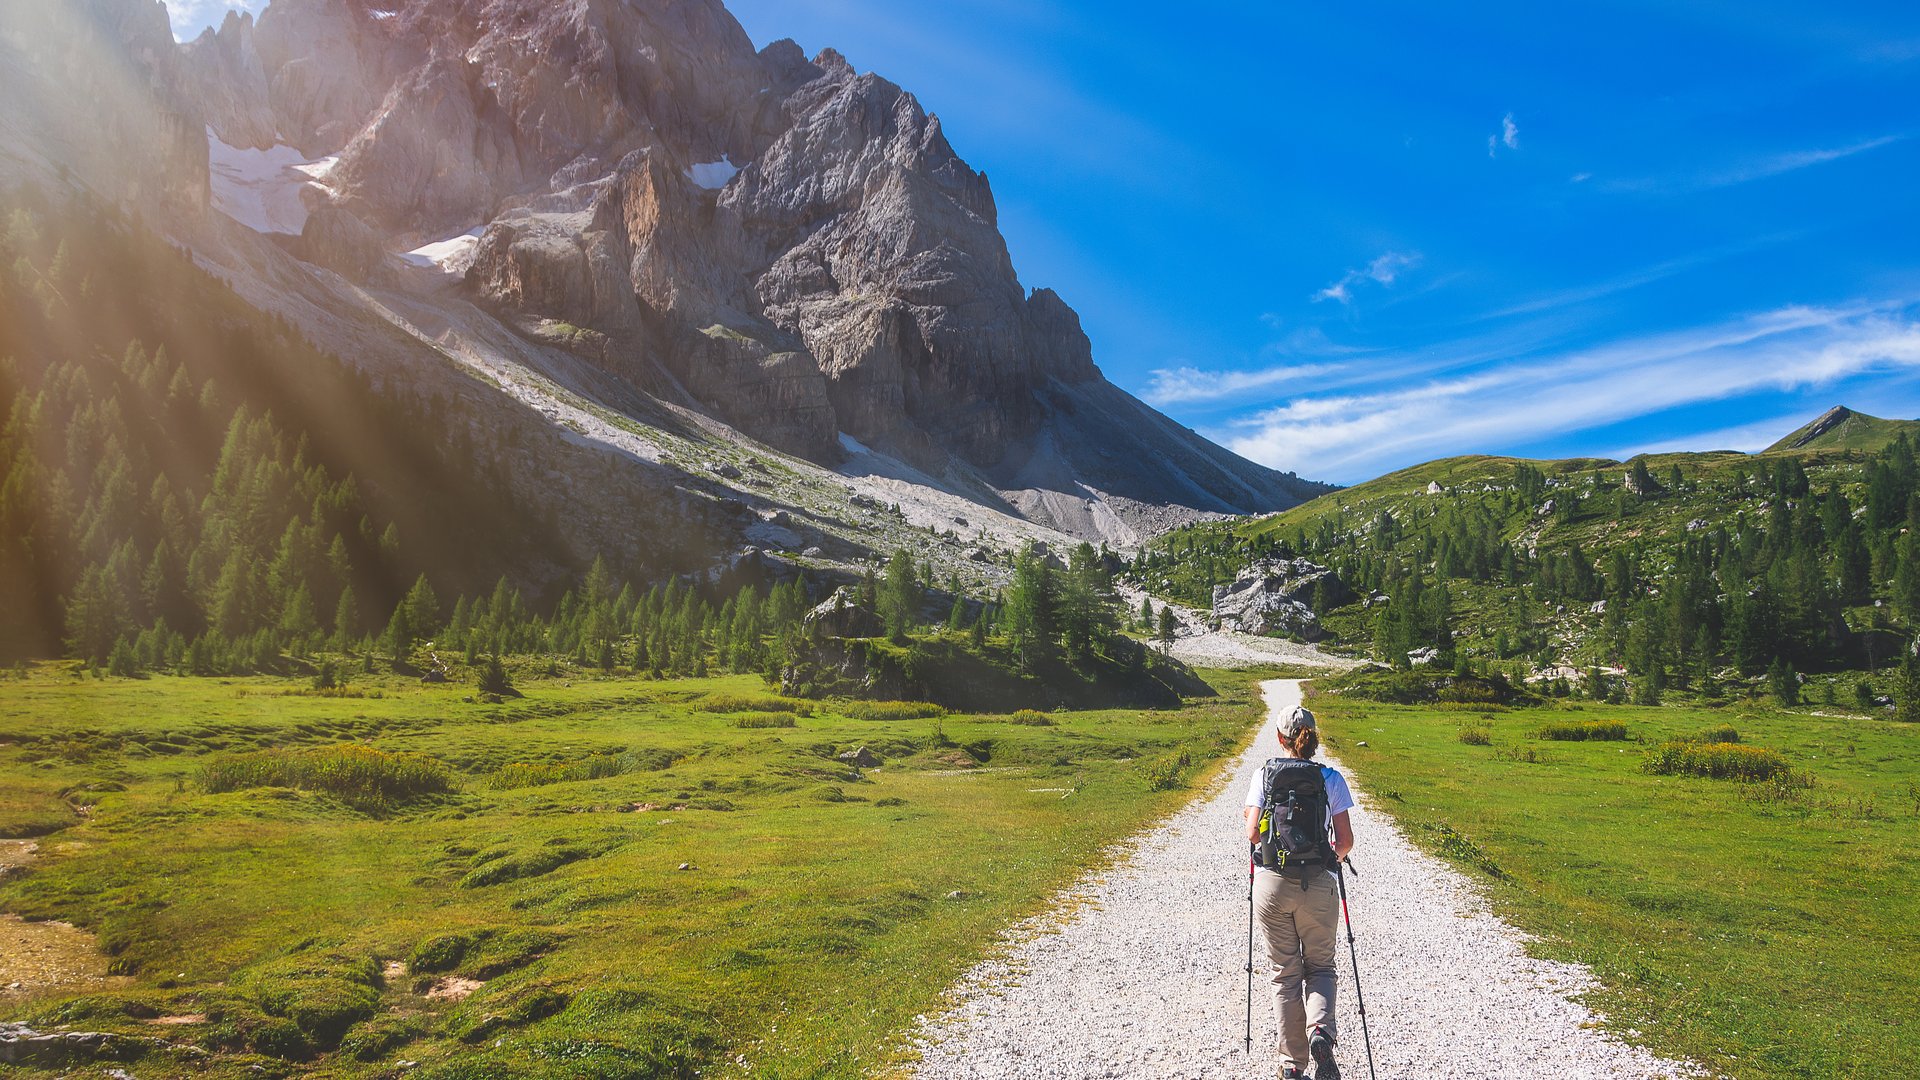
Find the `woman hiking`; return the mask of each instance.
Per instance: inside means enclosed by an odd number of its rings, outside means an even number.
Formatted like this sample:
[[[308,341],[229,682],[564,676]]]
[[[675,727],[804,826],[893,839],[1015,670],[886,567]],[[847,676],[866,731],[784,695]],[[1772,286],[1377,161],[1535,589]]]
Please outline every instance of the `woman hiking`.
[[[1302,1078],[1308,1058],[1314,1063],[1314,1080],[1338,1080],[1340,1072],[1335,1060],[1336,931],[1340,909],[1336,866],[1354,846],[1349,813],[1355,802],[1346,781],[1337,770],[1311,761],[1319,746],[1314,716],[1304,706],[1296,706],[1277,726],[1282,755],[1267,762],[1253,780],[1245,802],[1246,837],[1254,847],[1254,909],[1267,946],[1280,1037],[1281,1079]]]

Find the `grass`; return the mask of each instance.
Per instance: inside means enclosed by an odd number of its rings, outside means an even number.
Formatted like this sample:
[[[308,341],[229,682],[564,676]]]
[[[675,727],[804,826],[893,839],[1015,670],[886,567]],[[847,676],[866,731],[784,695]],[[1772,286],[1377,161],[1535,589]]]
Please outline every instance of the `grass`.
[[[1645,772],[1666,775],[1684,775],[1750,781],[1762,781],[1788,777],[1792,771],[1787,759],[1777,751],[1764,747],[1725,742],[1700,742],[1689,739],[1671,739],[1648,751],[1641,765]]]
[[[1538,738],[1554,741],[1625,741],[1628,737],[1626,724],[1616,720],[1577,720],[1573,721],[1555,721],[1542,725],[1536,732]]]
[[[939,705],[926,702],[884,701],[850,701],[845,706],[846,715],[855,719],[867,720],[894,721],[941,717],[946,715],[948,710]]]
[[[166,1028],[167,1041],[207,1052],[149,1049],[127,1069],[141,1077],[286,1075],[391,1076],[402,1059],[416,1077],[845,1076],[887,1071],[907,1055],[900,1037],[1013,921],[1043,909],[1053,893],[1100,864],[1104,847],[1185,802],[1197,780],[1240,743],[1260,712],[1252,674],[1209,675],[1224,696],[1165,711],[1055,711],[1048,726],[1009,724],[1005,714],[856,719],[852,702],[783,700],[751,676],[668,681],[515,671],[519,701],[470,701],[470,688],[356,673],[363,699],[297,695],[297,679],[77,679],[49,665],[0,689],[0,832],[58,832],[30,873],[0,880],[0,911],[70,921],[95,933],[128,989],[7,1000],[0,1018],[151,1037],[145,1017],[204,1013],[206,1022]],[[394,784],[428,761],[446,790]],[[864,745],[885,767],[854,770],[837,755]],[[446,980],[471,980],[471,997],[431,996]],[[774,714],[793,727],[738,726]]]
[[[1539,954],[1590,965],[1602,983],[1586,997],[1613,1030],[1656,1051],[1699,1061],[1716,1075],[1765,1080],[1810,1076],[1873,1077],[1907,1075],[1920,1051],[1920,947],[1920,727],[1867,717],[1825,717],[1806,712],[1593,706],[1552,710],[1548,717],[1622,725],[1647,743],[1542,741],[1540,709],[1482,719],[1494,752],[1461,743],[1457,712],[1321,695],[1312,699],[1330,746],[1414,841],[1478,876],[1497,910],[1535,938]],[[1642,770],[1671,746],[1688,761],[1776,760],[1786,767],[1741,765],[1746,776],[1775,768],[1773,779],[1754,782]]]
[[[214,755],[200,770],[197,783],[207,792],[216,794],[256,788],[279,787],[333,794],[349,807],[365,811],[383,811],[452,790],[452,775],[440,761],[421,754],[386,751],[360,744],[306,749],[269,749],[237,754]]]

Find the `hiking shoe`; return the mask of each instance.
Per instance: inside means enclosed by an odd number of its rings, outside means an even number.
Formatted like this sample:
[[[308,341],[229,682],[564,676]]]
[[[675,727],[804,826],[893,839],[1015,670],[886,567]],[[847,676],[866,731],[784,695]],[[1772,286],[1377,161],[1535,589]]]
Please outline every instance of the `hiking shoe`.
[[[1321,1029],[1316,1027],[1310,1036],[1309,1050],[1314,1062],[1313,1080],[1339,1080],[1341,1073],[1333,1055],[1334,1040]]]
[[[1306,1080],[1305,1074],[1301,1070],[1291,1067],[1283,1067],[1279,1073],[1279,1080]]]

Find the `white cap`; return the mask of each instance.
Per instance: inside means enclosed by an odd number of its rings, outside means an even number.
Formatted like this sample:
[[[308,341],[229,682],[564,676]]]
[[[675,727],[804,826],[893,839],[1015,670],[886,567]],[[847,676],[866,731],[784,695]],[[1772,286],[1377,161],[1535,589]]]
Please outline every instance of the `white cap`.
[[[1302,730],[1311,730],[1317,728],[1314,714],[1303,706],[1296,706],[1279,724],[1279,732],[1281,736],[1290,739],[1294,737]]]

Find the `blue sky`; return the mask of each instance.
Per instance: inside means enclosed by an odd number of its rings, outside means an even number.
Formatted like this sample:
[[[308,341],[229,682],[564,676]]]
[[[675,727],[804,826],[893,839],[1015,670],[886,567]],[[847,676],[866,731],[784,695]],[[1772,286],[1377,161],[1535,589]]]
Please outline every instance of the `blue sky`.
[[[1167,4],[973,0],[907,5],[881,0],[735,0],[729,5],[758,44],[791,36],[811,53],[827,44],[915,92],[965,158],[991,175],[1010,249],[1025,284],[1052,286],[1079,310],[1107,376],[1206,435],[1263,463],[1343,483],[1454,452],[1622,456],[1645,449],[1759,448],[1836,402],[1884,417],[1920,414],[1920,6],[1667,2],[1602,5],[1225,4],[1204,18]],[[224,12],[225,0],[175,3],[177,32]]]

